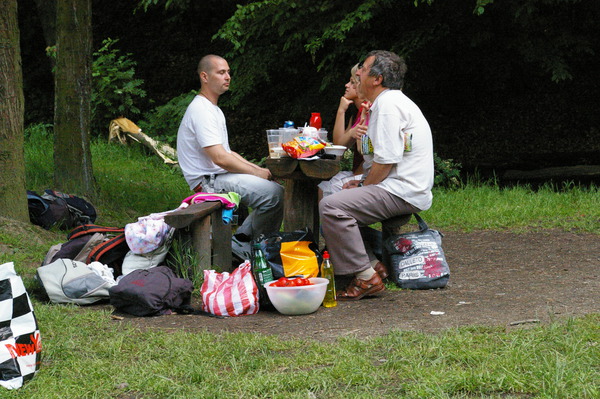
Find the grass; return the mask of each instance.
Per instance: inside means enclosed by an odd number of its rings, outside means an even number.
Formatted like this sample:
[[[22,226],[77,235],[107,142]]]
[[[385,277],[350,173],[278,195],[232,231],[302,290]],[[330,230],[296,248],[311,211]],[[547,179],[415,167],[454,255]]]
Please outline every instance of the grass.
[[[43,350],[43,367],[36,377],[17,392],[6,393],[2,397],[77,398],[300,398],[398,398],[491,398],[529,397],[552,398],[594,398],[599,396],[598,347],[600,316],[590,316],[526,330],[507,332],[503,329],[479,327],[452,329],[436,334],[394,331],[383,337],[366,341],[346,338],[332,344],[311,340],[283,340],[276,337],[242,333],[225,333],[217,335],[203,332],[193,333],[183,331],[159,332],[141,331],[110,321],[108,311],[91,311],[73,306],[36,305],[36,312],[42,328]]]
[[[446,330],[436,334],[394,331],[382,337],[365,340],[342,338],[332,343],[253,334],[139,330],[110,319],[110,310],[49,304],[31,296],[42,333],[42,367],[35,378],[16,391],[0,390],[0,398],[316,398],[593,398],[600,397],[600,315],[596,314],[508,332],[503,328],[477,326]],[[422,213],[429,224],[441,230],[498,230],[555,229],[600,234],[598,189],[572,186],[558,189],[548,186],[535,191],[526,187],[504,189],[494,185],[469,183],[459,190],[436,190],[433,209]],[[138,148],[95,142],[93,148],[95,174],[101,189],[98,204],[100,225],[121,225],[149,213],[173,209],[189,192],[180,174]],[[51,244],[64,241],[65,232],[44,230],[28,225],[15,228],[7,221],[0,229],[0,263],[13,261],[29,292],[36,293],[40,290],[33,278],[36,269]],[[28,189],[41,190],[50,187],[52,174],[51,143],[47,133],[30,131],[26,149]]]
[[[495,184],[469,183],[459,190],[435,189],[432,209],[422,214],[427,221],[441,229],[457,229],[467,231],[482,229],[499,230],[509,229],[518,232],[545,229],[555,229],[596,233],[600,233],[600,192],[597,186],[586,187],[566,184],[558,187],[547,184],[535,190],[526,186],[503,188]]]

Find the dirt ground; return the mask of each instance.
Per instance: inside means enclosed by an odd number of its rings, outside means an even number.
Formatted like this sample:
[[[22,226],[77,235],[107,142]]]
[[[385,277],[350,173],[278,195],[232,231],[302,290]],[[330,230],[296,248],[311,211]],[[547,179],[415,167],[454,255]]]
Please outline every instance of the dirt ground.
[[[518,234],[507,232],[478,231],[470,233],[444,232],[443,245],[451,271],[450,282],[445,289],[420,291],[388,290],[376,296],[355,302],[339,302],[335,308],[321,308],[313,314],[300,316],[284,316],[273,310],[262,310],[256,315],[221,319],[192,315],[174,315],[146,318],[126,317],[118,323],[130,323],[145,329],[184,329],[188,331],[233,332],[243,331],[277,335],[283,338],[299,338],[329,340],[347,336],[365,338],[380,336],[394,330],[434,332],[453,327],[474,325],[503,326],[508,329],[521,328],[562,318],[600,312],[600,236],[556,231]],[[444,312],[438,316],[430,312]]]

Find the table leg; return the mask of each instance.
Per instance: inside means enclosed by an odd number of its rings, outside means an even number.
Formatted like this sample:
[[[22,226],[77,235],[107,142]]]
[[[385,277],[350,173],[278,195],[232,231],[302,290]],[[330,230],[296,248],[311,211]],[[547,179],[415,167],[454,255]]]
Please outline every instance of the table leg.
[[[301,180],[285,179],[284,210],[284,227],[285,231],[292,231],[303,228],[309,227],[312,231],[316,240],[319,236],[318,190],[318,181],[312,180]]]

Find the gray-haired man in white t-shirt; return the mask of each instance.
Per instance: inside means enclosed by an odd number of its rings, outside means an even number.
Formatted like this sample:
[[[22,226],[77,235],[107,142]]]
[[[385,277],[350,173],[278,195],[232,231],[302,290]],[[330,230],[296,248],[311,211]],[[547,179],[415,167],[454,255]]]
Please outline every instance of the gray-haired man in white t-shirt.
[[[355,276],[347,287],[337,292],[339,300],[357,300],[384,290],[385,286],[382,280],[389,274],[386,267],[367,251],[359,228],[400,215],[414,213],[428,209],[431,205],[434,173],[432,135],[427,121],[418,107],[401,91],[406,67],[403,59],[394,53],[383,51],[373,51],[368,54],[357,73],[360,82],[359,89],[361,96],[371,102],[369,123],[367,133],[373,145],[373,154],[365,156],[363,181],[352,181],[345,184],[343,190],[324,198],[319,205],[323,233],[337,275],[350,275]]]

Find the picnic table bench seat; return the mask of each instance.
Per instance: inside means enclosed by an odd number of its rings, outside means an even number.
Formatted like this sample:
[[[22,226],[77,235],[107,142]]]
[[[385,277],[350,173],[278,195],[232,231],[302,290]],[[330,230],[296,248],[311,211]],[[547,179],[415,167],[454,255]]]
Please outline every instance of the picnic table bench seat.
[[[179,229],[187,229],[191,236],[192,246],[199,256],[200,260],[198,267],[203,270],[212,269],[216,266],[220,267],[224,271],[230,271],[232,264],[231,241],[232,235],[231,224],[223,224],[222,213],[222,203],[218,201],[206,201],[200,203],[192,204],[186,208],[181,209],[170,213],[165,216],[165,222],[172,227]]]

